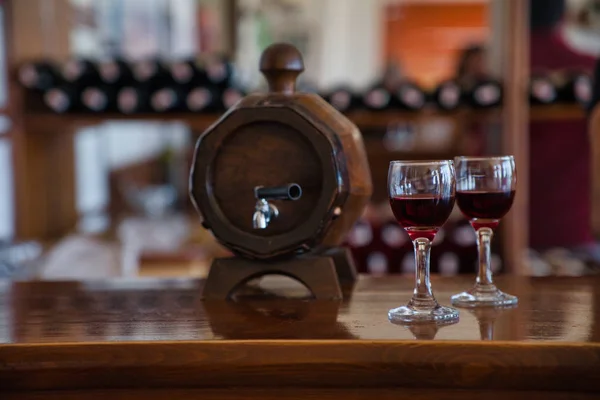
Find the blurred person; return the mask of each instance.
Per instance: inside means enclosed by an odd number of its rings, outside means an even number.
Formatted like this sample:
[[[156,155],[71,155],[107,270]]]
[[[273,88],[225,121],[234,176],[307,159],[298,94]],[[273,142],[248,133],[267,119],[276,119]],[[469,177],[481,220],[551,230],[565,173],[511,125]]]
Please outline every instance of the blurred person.
[[[405,78],[400,64],[394,61],[389,61],[385,67],[384,72],[382,77],[381,86],[388,90],[389,92],[393,92],[398,89],[399,85],[405,81]]]
[[[490,73],[487,65],[487,53],[485,47],[479,44],[472,44],[460,51],[456,66],[454,79],[463,90],[473,86],[476,82],[490,77]],[[484,155],[486,146],[485,135],[485,126],[480,122],[470,120],[466,123],[464,138],[460,146],[462,153],[475,156]]]
[[[462,86],[467,86],[472,82],[491,77],[487,65],[487,53],[484,46],[476,44],[468,46],[460,52],[455,74],[455,79]]]
[[[600,247],[593,238],[591,226],[591,164],[590,143],[587,130],[587,123],[583,118],[579,120],[539,120],[530,122],[530,201],[529,205],[530,227],[530,244],[534,249],[543,250],[560,247],[568,248],[581,260],[589,262],[600,262]],[[594,58],[576,51],[568,44],[564,34],[564,25],[565,4],[564,0],[530,0],[531,54],[530,61],[531,73],[575,68],[590,71],[594,65]]]
[[[406,81],[401,65],[395,61],[387,61],[384,66],[378,78],[375,82],[370,85],[371,88],[383,88],[390,92],[396,91],[400,84]]]
[[[570,9],[569,14],[571,14],[571,23],[564,24],[563,35],[570,46],[578,52],[589,54],[595,57],[600,56],[600,0],[580,0],[576,2],[567,3]]]

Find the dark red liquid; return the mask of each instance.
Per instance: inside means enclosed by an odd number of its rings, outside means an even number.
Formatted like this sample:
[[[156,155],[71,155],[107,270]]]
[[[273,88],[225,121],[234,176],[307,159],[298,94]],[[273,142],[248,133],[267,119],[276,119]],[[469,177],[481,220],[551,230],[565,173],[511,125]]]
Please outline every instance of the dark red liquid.
[[[441,198],[427,195],[421,196],[403,196],[391,198],[390,203],[394,216],[401,226],[405,228],[412,240],[423,237],[432,240],[440,227],[446,222],[453,208],[455,199],[452,197]]]
[[[498,222],[511,208],[515,194],[515,190],[510,191],[457,191],[456,198],[459,208],[466,217],[472,220],[472,224],[475,229],[482,227],[488,227],[493,229],[497,226]]]

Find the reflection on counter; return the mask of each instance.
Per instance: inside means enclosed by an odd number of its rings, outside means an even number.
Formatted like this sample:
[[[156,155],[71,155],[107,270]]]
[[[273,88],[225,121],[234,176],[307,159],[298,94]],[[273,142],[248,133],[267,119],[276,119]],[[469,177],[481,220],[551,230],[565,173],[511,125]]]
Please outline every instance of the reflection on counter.
[[[241,303],[201,302],[203,282],[184,279],[157,279],[74,282],[27,282],[3,283],[0,287],[0,342],[27,343],[80,341],[133,340],[292,339],[319,339],[412,340],[416,339],[457,340],[600,342],[600,280],[594,277],[583,281],[573,278],[514,279],[499,276],[498,284],[520,297],[518,308],[502,310],[491,315],[475,315],[467,310],[461,310],[459,323],[432,330],[424,329],[414,331],[389,323],[386,311],[398,303],[398,298],[409,298],[413,281],[410,277],[376,278],[362,276],[347,301],[337,302],[306,301],[301,298],[283,300],[252,288],[246,294],[247,298]],[[433,278],[437,299],[445,303],[453,293],[471,284],[471,277]],[[279,288],[280,295],[286,292],[298,294],[298,286],[274,277],[260,284]]]

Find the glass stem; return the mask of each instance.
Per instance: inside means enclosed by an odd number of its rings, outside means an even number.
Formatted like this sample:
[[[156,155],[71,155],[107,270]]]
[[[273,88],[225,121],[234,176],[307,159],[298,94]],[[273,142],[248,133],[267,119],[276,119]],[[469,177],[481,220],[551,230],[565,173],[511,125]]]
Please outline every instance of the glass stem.
[[[411,302],[411,306],[428,308],[435,307],[437,303],[432,293],[430,281],[430,258],[431,242],[426,238],[419,238],[413,241],[415,253],[415,288]]]
[[[477,234],[478,240],[477,244],[479,256],[479,261],[478,274],[476,280],[476,286],[485,287],[492,287],[494,286],[492,278],[491,263],[491,240],[493,236],[493,232],[491,228],[483,227],[477,230]]]

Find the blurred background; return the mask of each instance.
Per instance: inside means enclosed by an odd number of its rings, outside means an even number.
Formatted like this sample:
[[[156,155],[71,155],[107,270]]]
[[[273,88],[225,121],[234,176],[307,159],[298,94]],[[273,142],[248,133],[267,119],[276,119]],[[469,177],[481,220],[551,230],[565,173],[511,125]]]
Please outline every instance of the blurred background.
[[[199,135],[245,94],[266,88],[257,66],[261,51],[276,40],[294,43],[304,54],[306,69],[299,82],[300,90],[318,93],[357,124],[363,135],[375,186],[371,205],[346,239],[360,271],[375,274],[414,272],[412,245],[403,230],[393,220],[385,191],[389,160],[451,158],[457,155],[491,155],[504,153],[511,134],[506,118],[507,88],[518,75],[510,65],[511,28],[508,3],[523,4],[529,27],[517,41],[527,51],[527,60],[521,60],[528,81],[521,100],[528,148],[521,148],[517,165],[526,187],[520,194],[525,210],[494,242],[494,271],[533,275],[582,275],[596,272],[600,256],[595,234],[600,233],[594,197],[600,182],[593,167],[600,152],[595,148],[590,113],[599,90],[594,86],[594,67],[600,52],[600,1],[588,0],[97,0],[1,0],[0,9],[0,277],[46,279],[152,276],[205,276],[213,258],[229,255],[202,226],[187,196],[188,175],[195,142]],[[477,254],[473,229],[457,210],[433,243],[432,272],[448,275],[474,272]],[[516,249],[510,232],[518,232],[521,225],[525,241]],[[505,261],[508,254],[519,263]]]

